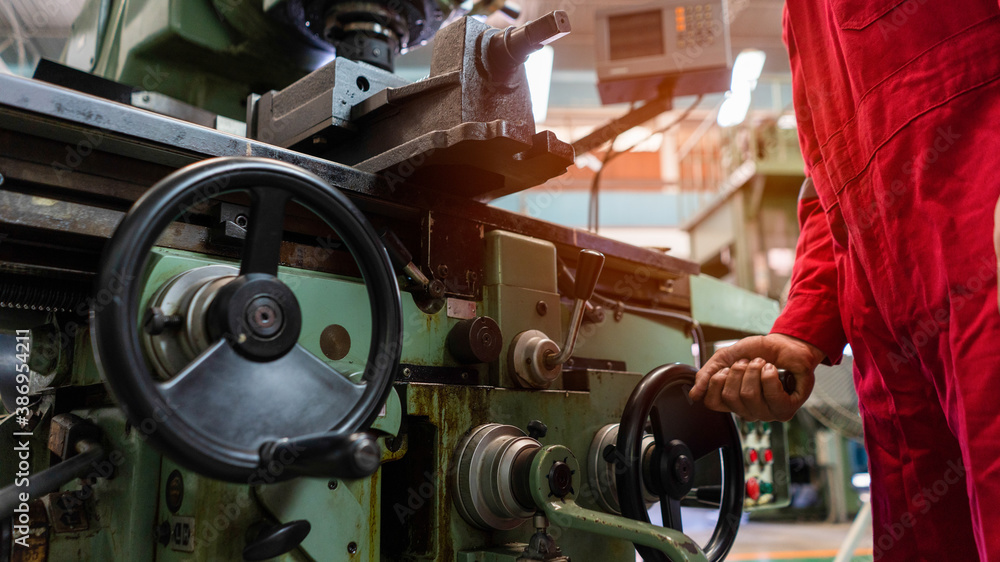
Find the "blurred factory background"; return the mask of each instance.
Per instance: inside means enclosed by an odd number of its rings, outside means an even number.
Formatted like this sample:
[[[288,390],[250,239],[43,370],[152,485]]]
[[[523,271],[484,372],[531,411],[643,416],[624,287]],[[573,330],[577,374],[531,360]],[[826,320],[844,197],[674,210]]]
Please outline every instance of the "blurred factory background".
[[[536,187],[495,200],[491,204],[543,220],[597,232],[603,236],[662,251],[698,263],[704,273],[783,302],[791,274],[797,237],[796,198],[804,178],[792,102],[790,69],[782,39],[782,0],[734,0],[730,4],[732,53],[749,52],[735,64],[733,86],[738,92],[676,97],[672,110],[618,135],[613,144],[614,158],[607,159],[608,146],[578,156],[568,173]],[[842,365],[819,372],[817,391],[790,428],[793,498],[791,507],[755,515],[750,527],[742,531],[730,560],[831,560],[866,498],[867,478],[856,400],[851,381],[850,354]],[[629,104],[602,105],[598,92],[595,56],[595,10],[609,4],[598,0],[523,0],[518,7],[490,15],[490,23],[500,26],[522,24],[557,9],[568,12],[574,31],[532,57],[528,65],[538,130],[548,129],[569,143],[628,111]],[[85,0],[1,0],[0,5],[0,72],[31,76],[40,58],[59,59]],[[431,49],[422,47],[396,60],[396,73],[409,81],[428,75]],[[871,560],[870,529],[864,528],[855,560]],[[697,528],[684,529],[699,539]]]

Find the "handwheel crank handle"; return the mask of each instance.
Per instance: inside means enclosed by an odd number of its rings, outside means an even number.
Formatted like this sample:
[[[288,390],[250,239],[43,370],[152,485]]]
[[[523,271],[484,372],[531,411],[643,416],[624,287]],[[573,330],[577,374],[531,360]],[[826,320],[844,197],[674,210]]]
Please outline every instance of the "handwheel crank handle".
[[[794,393],[796,386],[796,379],[794,373],[783,369],[778,369],[778,375],[779,379],[785,392],[790,395]]]
[[[335,478],[351,480],[368,477],[378,470],[381,458],[381,449],[373,436],[367,433],[360,432],[352,434],[339,434],[333,433],[300,437],[291,439],[287,438],[263,444],[260,453],[260,465],[262,470],[274,470],[277,465],[282,471],[297,476]]]
[[[707,558],[701,548],[691,539],[679,531],[619,516],[587,509],[580,506],[574,501],[572,491],[562,498],[553,497],[548,476],[553,465],[562,460],[578,471],[578,463],[569,450],[561,445],[543,447],[535,456],[531,464],[529,485],[532,498],[538,507],[543,510],[551,525],[623,540],[657,549],[663,552],[671,562],[708,562]]]

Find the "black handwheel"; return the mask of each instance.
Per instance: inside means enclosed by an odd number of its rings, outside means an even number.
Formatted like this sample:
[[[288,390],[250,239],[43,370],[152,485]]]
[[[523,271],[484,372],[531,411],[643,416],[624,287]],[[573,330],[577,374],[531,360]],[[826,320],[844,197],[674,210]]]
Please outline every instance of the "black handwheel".
[[[217,158],[188,166],[161,180],[132,206],[105,249],[97,287],[111,290],[114,299],[92,312],[92,329],[98,362],[105,378],[133,426],[147,433],[150,441],[175,461],[209,477],[243,483],[273,459],[268,454],[281,439],[311,436],[314,442],[357,444],[350,434],[369,428],[389,395],[401,352],[402,315],[398,286],[384,246],[364,216],[341,192],[313,174],[290,164],[259,158]],[[145,361],[139,335],[140,297],[150,250],[167,226],[194,204],[205,202],[208,197],[238,191],[249,192],[252,201],[239,275],[220,288],[205,315],[205,329],[214,342],[177,374],[165,382],[156,379]],[[297,344],[301,325],[301,310],[293,292],[277,276],[286,204],[293,200],[311,210],[334,229],[356,261],[368,291],[372,324],[370,352],[360,383],[356,384]],[[358,458],[372,471],[372,443]],[[299,452],[292,450],[279,462],[294,463]],[[274,475],[278,480],[294,475],[293,470]]]
[[[697,461],[721,453],[722,469],[721,498],[717,492],[720,510],[718,522],[708,543],[702,548],[710,561],[723,560],[730,550],[737,533],[743,506],[744,469],[739,431],[731,414],[713,411],[688,399],[688,393],[694,384],[697,368],[682,364],[660,366],[647,374],[634,389],[623,412],[616,445],[620,455],[617,483],[618,497],[623,515],[636,520],[650,522],[642,491],[644,477],[648,488],[658,496],[664,525],[683,533],[680,509],[682,499],[692,491]],[[643,459],[642,440],[647,418],[651,423],[656,446]],[[663,562],[668,560],[662,552],[636,544],[637,551],[648,562]]]

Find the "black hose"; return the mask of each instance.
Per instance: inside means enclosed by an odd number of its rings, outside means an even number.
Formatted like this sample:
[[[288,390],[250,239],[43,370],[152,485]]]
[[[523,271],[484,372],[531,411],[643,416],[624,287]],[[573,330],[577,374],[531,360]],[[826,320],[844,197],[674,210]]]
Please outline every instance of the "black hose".
[[[29,485],[25,487],[11,485],[0,490],[0,521],[9,518],[13,515],[16,508],[21,502],[19,496],[27,491],[30,499],[36,499],[55,491],[74,479],[83,475],[92,469],[92,464],[102,461],[106,456],[106,452],[100,444],[89,440],[81,440],[77,445],[78,454],[49,468],[29,477]]]

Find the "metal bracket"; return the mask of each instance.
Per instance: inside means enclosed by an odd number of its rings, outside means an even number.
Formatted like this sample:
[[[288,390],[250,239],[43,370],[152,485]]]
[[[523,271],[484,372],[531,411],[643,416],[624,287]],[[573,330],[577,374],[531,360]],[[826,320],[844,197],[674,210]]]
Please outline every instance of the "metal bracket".
[[[550,497],[550,487],[547,475],[555,462],[560,461],[570,465],[571,469],[579,475],[579,463],[570,450],[562,445],[553,445],[542,448],[536,455],[532,463],[529,484],[532,498],[545,513],[552,525],[624,540],[658,549],[674,562],[707,562],[707,558],[699,546],[690,538],[678,531],[618,516],[582,508],[575,501],[573,491],[561,498]]]

